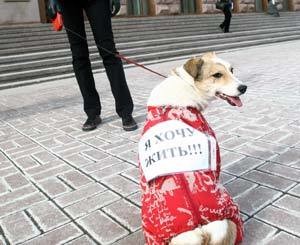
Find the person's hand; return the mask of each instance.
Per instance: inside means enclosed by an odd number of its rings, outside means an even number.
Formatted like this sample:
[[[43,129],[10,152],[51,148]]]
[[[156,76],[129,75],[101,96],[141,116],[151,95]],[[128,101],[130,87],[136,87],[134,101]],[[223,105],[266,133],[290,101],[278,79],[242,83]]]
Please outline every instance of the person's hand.
[[[50,19],[54,19],[58,11],[60,14],[62,11],[62,9],[61,4],[59,0],[49,0],[48,3],[47,10],[47,14]]]
[[[121,7],[120,0],[110,0],[111,11],[111,15],[112,17],[116,15],[120,10]]]

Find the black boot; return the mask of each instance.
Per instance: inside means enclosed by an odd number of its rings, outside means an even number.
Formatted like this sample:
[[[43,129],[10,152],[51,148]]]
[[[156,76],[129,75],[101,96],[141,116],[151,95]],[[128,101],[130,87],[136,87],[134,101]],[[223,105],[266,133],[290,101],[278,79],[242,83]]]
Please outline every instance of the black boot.
[[[124,130],[127,131],[133,131],[137,129],[138,127],[135,121],[131,115],[129,116],[123,117],[122,120],[122,125]]]
[[[85,131],[90,131],[96,129],[99,124],[101,124],[102,120],[100,117],[101,116],[97,116],[94,118],[88,118],[84,124],[83,123],[82,130]]]

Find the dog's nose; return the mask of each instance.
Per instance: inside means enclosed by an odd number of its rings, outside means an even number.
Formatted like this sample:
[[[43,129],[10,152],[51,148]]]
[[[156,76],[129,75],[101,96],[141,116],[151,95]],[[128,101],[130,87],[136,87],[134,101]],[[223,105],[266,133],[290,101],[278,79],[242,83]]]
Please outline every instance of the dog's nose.
[[[246,92],[247,88],[247,86],[245,85],[239,85],[238,87],[238,91],[242,94],[244,94]]]

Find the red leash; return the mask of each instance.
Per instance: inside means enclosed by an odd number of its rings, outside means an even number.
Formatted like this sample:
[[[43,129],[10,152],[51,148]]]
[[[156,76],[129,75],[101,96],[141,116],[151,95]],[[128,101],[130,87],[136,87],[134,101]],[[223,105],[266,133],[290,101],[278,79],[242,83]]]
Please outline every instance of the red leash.
[[[130,64],[134,64],[134,65],[142,68],[153,73],[162,77],[167,78],[167,77],[149,68],[148,68],[141,64],[122,55],[118,53],[114,53],[107,49],[100,46],[96,43],[96,46],[101,49],[108,53],[113,55],[125,61]],[[69,31],[83,39],[87,41],[87,39],[78,34],[71,30],[65,27],[65,29]]]
[[[162,74],[155,71],[135,61],[125,57],[126,56],[124,56],[120,54],[113,54],[117,57],[127,62],[128,63],[134,64],[134,65],[142,68],[149,71],[162,77],[167,78],[164,74],[163,76]]]
[[[104,51],[117,57],[125,61],[130,64],[134,64],[134,65],[142,68],[155,74],[160,76],[164,78],[168,78],[166,76],[151,69],[131,59],[127,58],[124,56],[118,53],[113,53],[105,48],[102,47],[97,44],[96,45],[97,47],[104,50]],[[55,19],[52,20],[52,22],[54,30],[58,31],[62,30],[63,22],[61,14],[58,13],[55,18]],[[77,33],[65,27],[65,29],[81,38],[82,39],[86,41],[88,40]]]

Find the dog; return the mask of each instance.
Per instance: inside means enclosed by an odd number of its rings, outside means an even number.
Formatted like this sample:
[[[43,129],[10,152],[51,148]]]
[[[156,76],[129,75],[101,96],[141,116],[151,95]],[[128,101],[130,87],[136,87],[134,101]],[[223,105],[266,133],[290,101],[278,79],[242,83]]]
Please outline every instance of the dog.
[[[223,99],[233,106],[241,107],[242,103],[239,96],[246,92],[247,87],[234,76],[233,69],[229,63],[217,57],[213,51],[197,57],[187,60],[183,65],[172,70],[171,75],[153,89],[147,103],[148,112],[143,132],[139,144],[139,159],[141,176],[142,202],[142,223],[146,244],[151,245],[228,245],[239,244],[243,237],[243,226],[238,206],[233,201],[226,189],[219,183],[220,167],[220,156],[219,149],[214,132],[210,127],[201,113],[213,99]]]

